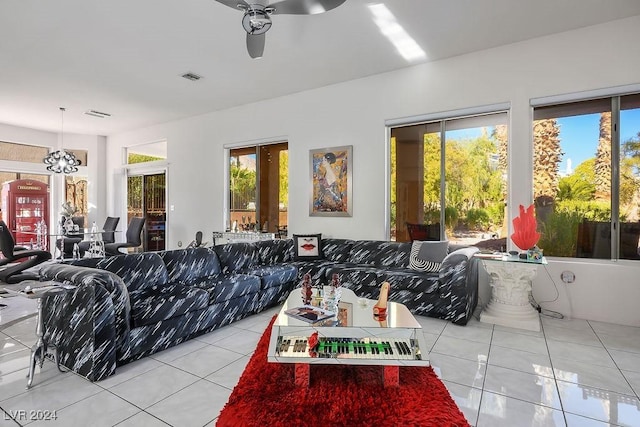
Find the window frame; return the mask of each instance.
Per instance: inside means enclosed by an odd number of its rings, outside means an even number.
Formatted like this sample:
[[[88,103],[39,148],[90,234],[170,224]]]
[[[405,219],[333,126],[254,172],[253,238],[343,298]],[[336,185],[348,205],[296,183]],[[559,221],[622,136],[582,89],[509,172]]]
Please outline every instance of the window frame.
[[[574,94],[566,94],[530,99],[531,120],[530,124],[531,136],[531,161],[533,166],[534,144],[534,135],[533,130],[536,120],[544,118],[551,118],[548,113],[536,118],[536,110],[546,109],[559,112],[576,111],[573,107],[585,110],[578,115],[598,112],[589,110],[588,103],[607,105],[611,113],[611,197],[611,207],[610,230],[611,235],[610,250],[610,258],[600,258],[552,255],[551,258],[565,259],[625,262],[639,261],[637,259],[621,258],[621,226],[622,222],[620,218],[620,167],[621,161],[620,156],[622,140],[620,134],[621,100],[626,96],[640,96],[640,85],[630,85],[622,87],[596,90]],[[534,188],[534,172],[532,167],[531,185],[532,199]],[[571,115],[559,116],[555,115],[553,118],[569,117]]]
[[[231,203],[229,195],[231,191],[230,179],[231,167],[230,162],[232,150],[255,149],[256,157],[256,202],[255,220],[258,222],[262,215],[261,209],[260,178],[260,160],[261,152],[260,148],[264,146],[287,144],[287,151],[289,151],[289,138],[286,136],[275,137],[249,141],[223,144],[224,154],[224,174],[225,178],[224,185],[224,191],[222,223],[220,229],[223,231],[229,231],[232,225],[231,218]],[[288,211],[288,205],[287,208],[287,217],[289,222]],[[263,224],[259,224],[261,230]],[[289,162],[286,167],[289,168]]]
[[[466,119],[501,113],[506,114],[506,123],[509,130],[507,142],[507,176],[510,177],[511,129],[511,104],[505,102],[434,113],[386,120],[385,125],[385,227],[385,240],[391,240],[391,196],[392,188],[391,163],[391,141],[393,129],[406,126],[423,125],[439,126],[441,138],[440,142],[442,151],[440,172],[443,179],[440,180],[440,195],[441,205],[446,207],[444,203],[446,195],[446,184],[445,180],[446,168],[446,153],[445,149],[447,141],[446,136],[447,128],[445,123],[461,119]],[[445,240],[445,209],[440,209],[441,238]],[[510,207],[510,185],[509,178],[507,178],[506,187],[506,199],[507,207]]]

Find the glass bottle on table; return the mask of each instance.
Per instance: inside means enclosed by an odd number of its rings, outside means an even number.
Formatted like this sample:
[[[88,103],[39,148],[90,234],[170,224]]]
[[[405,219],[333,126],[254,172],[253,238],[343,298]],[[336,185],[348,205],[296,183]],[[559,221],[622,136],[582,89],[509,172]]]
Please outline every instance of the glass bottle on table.
[[[334,294],[334,308],[337,313],[337,306],[341,298],[342,287],[341,286],[338,273],[333,273],[332,275],[332,279],[331,283],[332,291]]]
[[[301,286],[302,300],[304,305],[310,305],[312,300],[313,291],[311,281],[311,277],[308,273],[303,276],[303,280]]]

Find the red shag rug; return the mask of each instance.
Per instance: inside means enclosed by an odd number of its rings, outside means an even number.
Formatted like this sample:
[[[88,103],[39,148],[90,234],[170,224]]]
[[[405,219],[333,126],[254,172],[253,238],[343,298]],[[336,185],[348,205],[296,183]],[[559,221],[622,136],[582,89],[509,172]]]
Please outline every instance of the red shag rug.
[[[267,362],[267,353],[271,329],[271,323],[261,338],[253,355],[218,419],[217,426],[267,427],[288,426],[367,426],[384,427],[389,426],[452,427],[470,426],[446,389],[430,367],[400,367],[400,387],[384,387],[382,381],[382,368],[378,366],[332,365],[315,365],[311,367],[311,386],[307,388],[294,386],[294,365]]]

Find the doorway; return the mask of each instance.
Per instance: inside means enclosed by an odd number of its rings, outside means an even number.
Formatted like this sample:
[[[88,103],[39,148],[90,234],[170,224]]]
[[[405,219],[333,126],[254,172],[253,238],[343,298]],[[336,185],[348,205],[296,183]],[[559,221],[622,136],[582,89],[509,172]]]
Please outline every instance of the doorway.
[[[166,172],[160,173],[133,175],[127,176],[127,225],[133,217],[143,217],[146,219],[143,231],[142,242],[143,244],[142,251],[160,251],[165,250],[166,234]]]

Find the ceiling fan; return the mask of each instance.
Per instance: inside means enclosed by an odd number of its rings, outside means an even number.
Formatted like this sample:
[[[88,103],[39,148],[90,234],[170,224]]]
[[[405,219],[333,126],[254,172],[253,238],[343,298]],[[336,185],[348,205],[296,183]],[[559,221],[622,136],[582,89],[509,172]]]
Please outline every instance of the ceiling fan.
[[[342,4],[347,0],[283,0],[270,4],[268,0],[215,0],[220,3],[235,9],[239,9],[244,11],[244,15],[242,19],[242,25],[247,33],[246,40],[247,49],[249,54],[252,58],[260,58],[263,54],[265,42],[265,34],[271,27],[272,23],[270,15],[285,14],[303,15],[308,14],[317,14],[325,12],[335,8]]]

